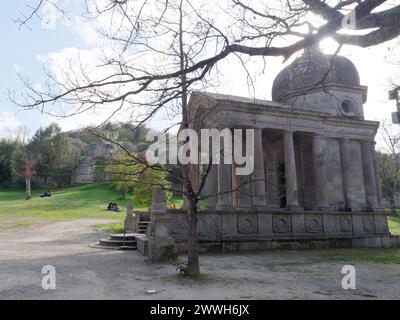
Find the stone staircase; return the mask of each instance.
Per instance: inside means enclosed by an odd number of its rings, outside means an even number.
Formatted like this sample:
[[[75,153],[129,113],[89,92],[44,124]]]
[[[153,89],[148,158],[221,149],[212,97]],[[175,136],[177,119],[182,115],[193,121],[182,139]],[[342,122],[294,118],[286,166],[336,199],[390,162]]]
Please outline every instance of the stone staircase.
[[[109,239],[101,239],[95,247],[108,249],[129,250],[136,250],[137,248],[137,242],[134,234],[125,234],[125,238],[123,234],[111,234],[109,235]]]
[[[140,221],[137,226],[138,233],[126,233],[124,238],[124,234],[110,234],[108,239],[102,239],[97,243],[91,246],[94,248],[110,249],[119,250],[137,250],[137,239],[139,235],[144,235],[146,232],[150,221]]]
[[[139,221],[137,224],[137,229],[138,233],[143,234],[145,234],[150,223],[150,221]]]

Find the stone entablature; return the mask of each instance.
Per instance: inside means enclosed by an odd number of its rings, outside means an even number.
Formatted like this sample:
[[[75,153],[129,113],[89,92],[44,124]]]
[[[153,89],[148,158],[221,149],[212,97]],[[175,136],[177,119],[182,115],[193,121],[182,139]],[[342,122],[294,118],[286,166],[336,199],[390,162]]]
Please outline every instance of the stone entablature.
[[[332,116],[327,113],[300,109],[292,106],[269,101],[256,100],[228,95],[199,92],[193,92],[190,103],[192,117],[201,120],[206,128],[223,128],[227,127],[236,128],[257,128],[282,129],[286,128],[295,131],[300,131],[327,135],[332,138],[342,138],[374,141],[375,136],[379,127],[379,122]]]

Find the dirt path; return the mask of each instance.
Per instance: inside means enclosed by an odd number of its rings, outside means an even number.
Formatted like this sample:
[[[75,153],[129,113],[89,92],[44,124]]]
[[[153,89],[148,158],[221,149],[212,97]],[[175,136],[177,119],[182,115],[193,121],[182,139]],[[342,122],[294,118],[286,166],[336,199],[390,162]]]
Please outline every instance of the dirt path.
[[[93,249],[88,246],[105,235],[95,230],[93,226],[102,223],[109,223],[111,220],[93,219],[86,219],[64,222],[50,223],[0,232],[0,299],[197,299],[302,299],[363,299],[367,298],[384,299],[400,299],[400,266],[369,263],[360,263],[355,265],[357,272],[357,290],[342,290],[341,285],[342,274],[340,272],[344,262],[330,262],[314,259],[309,251],[296,252],[292,251],[245,254],[225,254],[203,255],[201,259],[203,275],[198,281],[177,276],[173,266],[148,263],[145,258],[135,251],[118,251]],[[42,272],[43,265],[53,265],[56,269],[57,274],[56,291],[46,291],[41,288]],[[158,293],[151,295],[145,294],[147,289],[155,289]]]

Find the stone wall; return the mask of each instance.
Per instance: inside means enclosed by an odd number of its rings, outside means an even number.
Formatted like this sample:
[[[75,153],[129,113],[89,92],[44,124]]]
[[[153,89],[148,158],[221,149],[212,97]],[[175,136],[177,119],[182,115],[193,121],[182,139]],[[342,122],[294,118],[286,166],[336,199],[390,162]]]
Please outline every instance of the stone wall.
[[[243,243],[285,240],[308,240],[312,241],[328,239],[347,239],[375,237],[388,237],[389,233],[386,213],[382,212],[318,212],[302,212],[304,213],[282,211],[270,212],[252,212],[230,211],[200,210],[198,217],[199,242],[205,244],[219,245],[229,243]],[[178,210],[169,210],[171,216],[170,233],[177,243],[185,244],[187,236],[187,212]]]

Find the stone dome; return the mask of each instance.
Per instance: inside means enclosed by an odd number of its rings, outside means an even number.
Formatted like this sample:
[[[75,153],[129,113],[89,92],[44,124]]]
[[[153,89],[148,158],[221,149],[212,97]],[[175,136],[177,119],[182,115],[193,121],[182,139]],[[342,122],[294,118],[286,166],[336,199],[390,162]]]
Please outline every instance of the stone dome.
[[[293,63],[284,68],[276,77],[273,83],[272,92],[272,99],[279,102],[285,95],[307,89],[329,84],[335,84],[348,87],[360,86],[360,81],[358,71],[352,62],[348,59],[342,56],[336,56],[324,54],[318,49],[312,47],[306,49],[301,57],[295,59]]]

